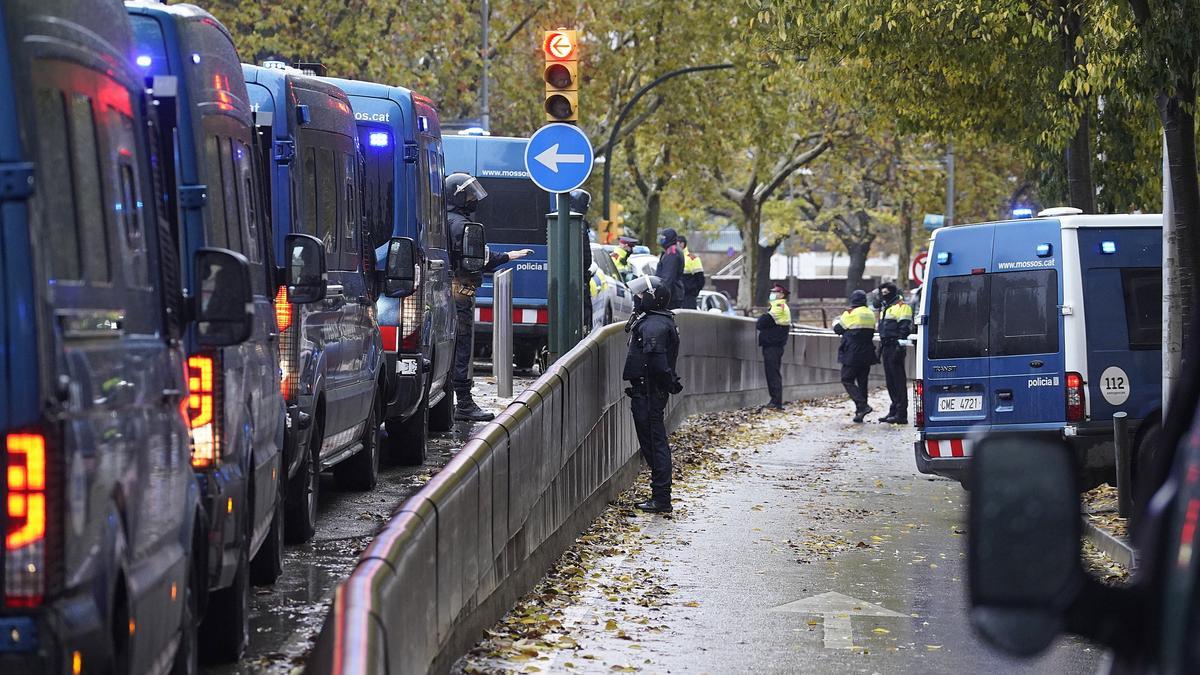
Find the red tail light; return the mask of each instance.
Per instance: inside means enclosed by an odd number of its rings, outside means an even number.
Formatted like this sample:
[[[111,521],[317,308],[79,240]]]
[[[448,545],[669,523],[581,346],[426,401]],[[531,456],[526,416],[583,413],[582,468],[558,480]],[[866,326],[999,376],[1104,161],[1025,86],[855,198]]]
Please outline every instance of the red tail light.
[[[197,469],[208,469],[214,466],[219,456],[219,437],[217,428],[218,394],[218,375],[214,357],[206,354],[189,356],[187,363],[188,383],[187,413],[192,442],[192,466]]]
[[[32,607],[41,604],[45,587],[45,541],[48,516],[46,439],[42,433],[11,433],[6,436],[7,466],[7,482],[5,556],[5,604],[9,607]]]
[[[922,379],[914,379],[913,384],[913,397],[914,425],[918,428],[923,428],[925,424],[925,418],[923,404],[923,395],[924,387]]]
[[[1086,414],[1086,394],[1084,381],[1080,373],[1068,372],[1065,379],[1066,383],[1066,416],[1068,422],[1083,422]]]
[[[400,324],[401,348],[405,351],[415,351],[420,349],[424,314],[421,302],[423,295],[419,286],[414,293],[403,300],[401,308],[401,320]]]

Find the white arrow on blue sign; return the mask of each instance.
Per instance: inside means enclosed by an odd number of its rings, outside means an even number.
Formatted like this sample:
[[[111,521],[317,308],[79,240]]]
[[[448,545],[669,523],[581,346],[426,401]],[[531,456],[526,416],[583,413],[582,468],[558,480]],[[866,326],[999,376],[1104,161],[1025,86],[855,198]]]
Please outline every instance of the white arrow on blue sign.
[[[565,193],[580,187],[590,175],[594,157],[593,149],[587,136],[575,126],[561,123],[553,123],[544,126],[534,133],[527,145],[524,158],[527,171],[534,183],[547,192]]]

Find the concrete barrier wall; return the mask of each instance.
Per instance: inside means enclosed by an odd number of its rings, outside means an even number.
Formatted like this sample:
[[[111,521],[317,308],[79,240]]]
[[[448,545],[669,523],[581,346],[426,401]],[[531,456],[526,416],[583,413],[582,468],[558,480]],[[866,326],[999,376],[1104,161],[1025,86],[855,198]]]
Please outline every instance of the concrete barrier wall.
[[[492,422],[473,436],[453,460],[395,513],[362,556],[352,575],[339,587],[307,668],[309,673],[352,674],[443,672],[544,575],[545,571],[614,497],[630,485],[639,468],[636,438],[621,375],[628,338],[621,324],[594,333],[556,363]],[[671,400],[667,421],[671,430],[692,414],[764,404],[767,399],[765,378],[753,320],[695,312],[679,312],[681,347],[678,369],[686,391]],[[787,400],[808,399],[842,392],[836,355],[839,339],[830,332],[793,332],[782,363]],[[872,381],[882,383],[882,372],[875,372]]]

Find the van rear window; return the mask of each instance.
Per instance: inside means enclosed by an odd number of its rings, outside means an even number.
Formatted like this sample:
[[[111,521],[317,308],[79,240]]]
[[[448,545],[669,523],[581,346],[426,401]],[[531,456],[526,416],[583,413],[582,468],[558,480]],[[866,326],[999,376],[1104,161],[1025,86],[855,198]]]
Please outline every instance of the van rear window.
[[[525,179],[481,178],[481,183],[489,195],[479,203],[475,219],[484,224],[488,243],[546,245],[547,225],[546,216],[550,208],[549,194],[537,187],[532,181]]]
[[[988,334],[988,277],[984,275],[937,277],[933,283],[933,293],[931,297],[930,334],[929,354],[931,359],[968,358],[985,356],[987,352]]]
[[[1130,349],[1161,350],[1162,344],[1162,268],[1128,268],[1122,270],[1122,281]]]
[[[935,278],[932,289],[929,339],[930,359],[972,358],[976,357],[1055,353],[1059,349],[1058,294],[1058,274],[1056,270],[1026,271]]]

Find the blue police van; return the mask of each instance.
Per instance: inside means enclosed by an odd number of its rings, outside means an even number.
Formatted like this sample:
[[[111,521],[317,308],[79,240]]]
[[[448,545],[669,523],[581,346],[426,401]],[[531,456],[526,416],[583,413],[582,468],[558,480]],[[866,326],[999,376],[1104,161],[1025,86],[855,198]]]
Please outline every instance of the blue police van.
[[[367,248],[362,199],[363,161],[350,101],[339,87],[280,62],[270,62],[268,67],[242,65],[256,125],[256,149],[262,169],[259,179],[267,188],[273,231],[273,256],[282,269],[293,269],[297,260],[319,263],[319,269],[307,275],[314,281],[308,291],[289,280],[276,290],[276,320],[289,422],[285,443],[287,536],[294,543],[306,541],[315,533],[321,472],[331,468],[340,486],[354,490],[370,490],[376,485],[380,458],[379,435],[384,386],[382,342],[375,314],[374,257]]]
[[[1067,440],[1079,454],[1085,485],[1095,485],[1110,478],[1114,465],[1112,418],[1117,411],[1126,412],[1135,431],[1135,449],[1143,446],[1159,426],[1161,403],[1161,365],[1162,273],[1161,217],[1157,215],[1087,215],[1070,208],[1045,210],[1036,218],[945,228],[934,231],[930,248],[930,263],[917,315],[918,361],[914,390],[917,468],[923,473],[947,476],[965,483],[972,447],[978,435],[987,432],[1051,436]]]
[[[214,17],[196,6],[140,2],[125,3],[135,42],[131,57],[151,91],[162,120],[156,141],[164,155],[165,193],[183,263],[188,267],[193,253],[211,245],[236,251],[248,260],[253,288],[254,325],[250,338],[240,345],[218,349],[205,349],[194,332],[186,335],[187,368],[197,406],[189,411],[194,451],[192,461],[205,503],[209,529],[208,580],[210,592],[201,631],[202,653],[213,660],[236,661],[248,640],[250,584],[272,584],[282,572],[284,525],[282,454],[285,428],[285,409],[280,387],[279,354],[274,302],[277,272],[273,263],[269,224],[257,175],[250,102],[231,34]]]
[[[245,257],[224,248],[199,247],[182,260],[162,190],[169,156],[156,143],[159,120],[145,97],[143,79],[131,58],[134,48],[128,19],[120,3],[96,0],[8,0],[0,5],[0,466],[0,500],[5,537],[0,559],[0,673],[195,672],[197,621],[207,589],[207,519],[192,468],[195,453],[188,427],[198,409],[212,413],[211,390],[185,376],[184,335],[199,349],[222,349],[244,341],[253,331],[251,266]],[[190,288],[193,298],[182,295],[181,282]]]
[[[446,172],[466,172],[480,179],[489,196],[480,203],[475,219],[485,226],[488,245],[494,254],[520,249],[531,249],[533,253],[513,265],[513,317],[514,361],[517,368],[531,368],[547,349],[549,328],[548,299],[547,225],[546,216],[552,209],[551,195],[537,187],[530,179],[523,162],[528,139],[519,138],[461,135],[444,137]],[[476,353],[489,350],[492,319],[492,283],[489,275],[476,295]]]
[[[421,464],[425,459],[428,430],[447,431],[454,425],[454,399],[450,381],[455,335],[455,312],[451,291],[451,271],[445,207],[442,194],[445,171],[439,116],[431,100],[402,87],[335,78],[324,78],[345,91],[351,103],[364,156],[363,206],[377,269],[384,269],[391,239],[399,237],[414,242],[418,272],[414,289],[398,296],[384,292],[374,301],[385,349],[387,375],[384,452],[394,463]]]

